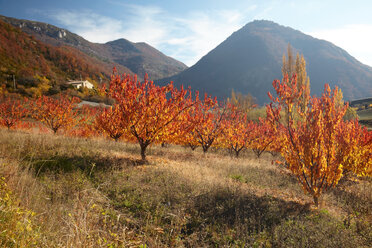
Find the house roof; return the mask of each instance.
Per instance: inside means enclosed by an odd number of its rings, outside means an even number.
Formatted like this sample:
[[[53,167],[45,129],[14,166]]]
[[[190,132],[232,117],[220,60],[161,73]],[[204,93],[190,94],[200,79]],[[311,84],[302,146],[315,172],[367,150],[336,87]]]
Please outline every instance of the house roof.
[[[68,84],[79,84],[88,83],[93,85],[93,84],[86,80],[84,81],[70,81],[65,83]]]

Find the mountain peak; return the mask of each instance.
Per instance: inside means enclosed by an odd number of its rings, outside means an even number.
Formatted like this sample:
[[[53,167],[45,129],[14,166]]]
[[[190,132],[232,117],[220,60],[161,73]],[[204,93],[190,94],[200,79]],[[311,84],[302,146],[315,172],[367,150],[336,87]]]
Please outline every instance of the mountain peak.
[[[113,43],[122,44],[133,43],[128,40],[123,38],[120,38],[112,41],[106,42],[106,44],[109,43]]]
[[[141,78],[146,72],[152,80],[173,75],[187,68],[187,66],[176,60],[165,55],[156,49],[145,43],[135,43],[123,38],[108,42],[104,44],[94,43],[88,41],[76,34],[72,33],[65,29],[61,28],[45,23],[18,19],[4,16],[0,16],[0,19],[22,30],[24,32],[45,43],[55,46],[69,46],[77,49],[83,52],[87,55],[99,60],[111,68],[115,65],[119,71],[136,74]]]
[[[351,99],[367,97],[372,95],[372,68],[362,64],[342,49],[329,42],[314,38],[290,27],[283,26],[272,21],[264,20],[255,20],[234,33],[190,68],[169,79],[178,84],[189,85],[194,89],[217,96],[221,100],[229,96],[232,90],[245,94],[249,93],[257,99],[259,104],[263,104],[269,101],[267,91],[273,92],[272,81],[281,78],[282,57],[287,51],[288,42],[292,46],[294,53],[298,52],[304,55],[307,65],[307,71],[310,78],[311,93],[320,95],[324,88],[324,84],[328,82],[332,87],[338,85],[343,91],[345,99]]]
[[[138,53],[140,52],[136,47],[134,43],[130,42],[130,41],[123,38],[118,39],[113,41],[110,41],[106,43],[105,44],[115,48],[116,49],[118,49],[122,52],[134,52]]]
[[[262,19],[260,20],[255,19],[257,20],[253,20],[252,22],[247,23],[247,25],[254,25],[258,26],[256,25],[267,26],[281,26],[273,21],[269,20]]]

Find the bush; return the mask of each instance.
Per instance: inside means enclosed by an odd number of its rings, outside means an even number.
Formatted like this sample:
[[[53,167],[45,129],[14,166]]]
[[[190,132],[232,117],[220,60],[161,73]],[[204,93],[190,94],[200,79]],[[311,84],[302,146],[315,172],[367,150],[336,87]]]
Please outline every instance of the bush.
[[[7,187],[4,176],[0,180],[0,246],[3,247],[33,247],[37,246],[39,239],[39,231],[33,223],[32,220],[35,214],[34,212],[27,210],[18,207],[18,202],[14,195],[10,191]]]

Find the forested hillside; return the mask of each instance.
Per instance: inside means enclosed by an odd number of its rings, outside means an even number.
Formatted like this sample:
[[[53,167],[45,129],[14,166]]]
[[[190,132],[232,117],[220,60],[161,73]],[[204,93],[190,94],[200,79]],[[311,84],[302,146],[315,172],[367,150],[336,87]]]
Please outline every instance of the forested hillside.
[[[17,92],[31,96],[41,94],[51,90],[59,91],[61,85],[68,80],[83,79],[89,79],[93,82],[108,81],[110,75],[112,71],[112,67],[90,57],[74,48],[65,46],[57,47],[45,44],[26,34],[19,29],[12,26],[0,20],[0,82],[10,88]]]

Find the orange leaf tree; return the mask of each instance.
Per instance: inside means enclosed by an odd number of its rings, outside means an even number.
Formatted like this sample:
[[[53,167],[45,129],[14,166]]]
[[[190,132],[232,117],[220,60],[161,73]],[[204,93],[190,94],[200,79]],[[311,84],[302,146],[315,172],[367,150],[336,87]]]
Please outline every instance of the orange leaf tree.
[[[195,109],[197,104],[199,104],[199,94],[197,91],[196,94],[195,100],[188,98],[187,101],[190,101],[190,108],[182,112],[182,113],[178,119],[177,122],[173,122],[173,123],[174,124],[169,127],[173,131],[174,135],[173,135],[171,140],[166,140],[170,143],[171,143],[188,146],[189,147],[193,150],[195,150],[200,144],[194,139],[193,132],[195,125],[193,116],[194,110]]]
[[[339,145],[342,147],[341,151],[341,155],[343,159],[343,165],[344,171],[348,171],[352,172],[358,176],[372,176],[372,131],[368,131],[366,127],[362,128],[358,121],[359,120],[350,120],[352,121],[343,122],[341,127],[344,131],[343,134],[338,141]]]
[[[20,100],[12,99],[9,97],[5,98],[0,99],[0,125],[7,127],[9,129],[17,124],[21,119],[25,117],[27,110],[24,106],[24,104]]]
[[[97,130],[102,131],[111,138],[115,140],[116,141],[124,135],[127,130],[128,124],[128,123],[124,118],[123,120],[123,115],[118,104],[114,104],[114,106],[110,106],[109,108],[104,108],[97,116],[95,120],[95,126]]]
[[[234,152],[236,157],[238,157],[241,151],[245,149],[250,145],[252,136],[252,132],[254,127],[254,122],[247,120],[247,114],[239,110],[237,106],[229,104],[227,104],[228,111],[225,119],[222,124],[223,133],[219,141],[223,146],[229,149]]]
[[[336,185],[342,176],[346,159],[351,160],[354,158],[353,152],[357,152],[358,147],[352,143],[342,142],[342,138],[348,133],[349,129],[345,128],[343,118],[347,105],[341,106],[337,104],[337,87],[332,91],[326,83],[324,92],[320,98],[312,97],[309,99],[307,108],[303,112],[303,108],[296,107],[296,103],[302,95],[302,88],[297,88],[297,81],[295,76],[289,83],[288,76],[282,81],[274,80],[273,85],[278,96],[276,99],[270,95],[272,103],[267,106],[268,118],[273,125],[274,130],[281,132],[282,142],[281,154],[285,159],[289,170],[295,175],[305,191],[312,196],[315,204],[317,207],[319,197],[323,191]],[[284,108],[286,119],[283,123],[280,120],[280,108]],[[359,132],[355,132],[349,139],[355,139]],[[296,121],[294,116],[297,116]]]
[[[53,98],[46,96],[42,96],[35,100],[32,105],[32,116],[43,124],[48,128],[52,130],[55,135],[59,129],[68,129],[76,125],[79,120],[79,117],[77,111],[74,111],[76,104],[79,100],[78,98],[70,98],[64,95],[62,95],[57,98]]]
[[[223,127],[222,123],[226,117],[226,107],[219,105],[216,98],[213,99],[209,96],[205,95],[204,100],[200,101],[197,96],[194,106],[187,112],[188,116],[187,120],[192,128],[188,132],[190,133],[185,136],[185,144],[197,144],[201,146],[205,154],[212,145],[222,134]]]
[[[68,135],[74,136],[77,137],[82,137],[86,138],[95,136],[99,136],[99,132],[103,130],[97,128],[96,123],[96,119],[102,108],[101,106],[94,106],[84,105],[78,109],[78,115],[81,117],[80,120],[76,126],[68,131]]]
[[[259,159],[262,154],[262,153],[268,150],[275,140],[276,136],[273,131],[271,124],[265,119],[259,118],[259,122],[253,122],[251,125],[251,129],[252,131],[250,135],[250,140],[249,146]]]
[[[161,143],[172,139],[179,130],[171,125],[177,125],[182,117],[182,113],[193,105],[191,98],[191,91],[174,87],[172,83],[162,87],[156,86],[153,82],[148,80],[146,75],[143,82],[139,82],[136,76],[132,77],[124,74],[123,76],[117,75],[113,75],[110,82],[110,87],[108,92],[109,96],[116,100],[123,124],[126,128],[125,135],[127,139],[137,141],[141,149],[141,159],[146,162],[146,150],[149,145],[153,143]]]

